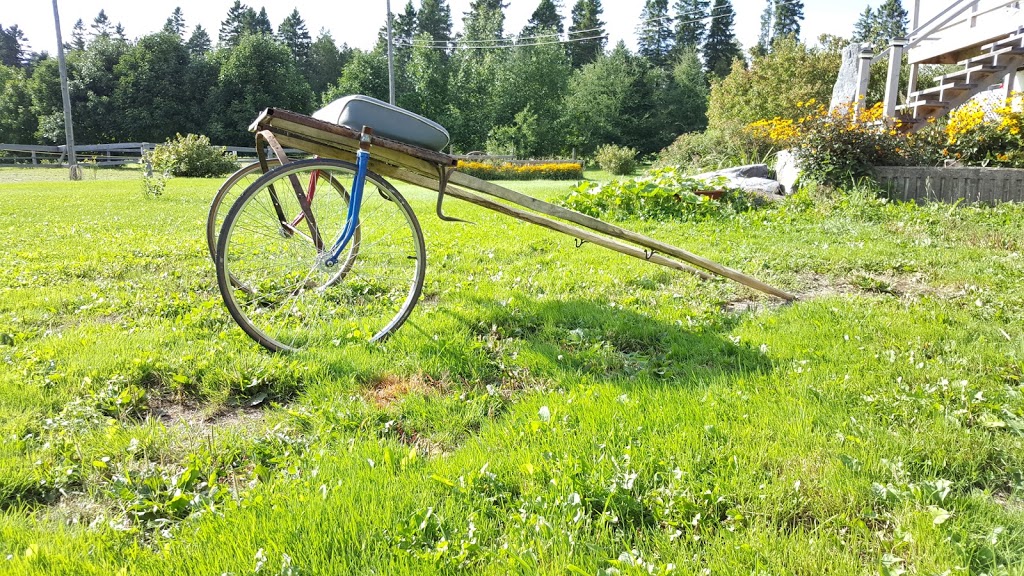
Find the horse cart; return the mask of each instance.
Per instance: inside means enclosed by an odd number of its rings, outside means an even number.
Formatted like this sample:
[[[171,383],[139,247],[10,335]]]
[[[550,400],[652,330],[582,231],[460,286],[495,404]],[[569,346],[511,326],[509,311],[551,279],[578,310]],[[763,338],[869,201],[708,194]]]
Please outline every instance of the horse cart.
[[[437,142],[425,145],[421,137],[405,137],[403,125],[413,133],[431,121],[373,100],[386,115],[380,121],[388,130],[379,129],[372,113],[357,131],[349,118],[348,125],[274,108],[263,111],[249,129],[256,134],[259,161],[236,172],[218,189],[207,223],[207,238],[216,267],[219,288],[230,314],[249,336],[271,351],[286,351],[352,339],[377,341],[387,337],[403,325],[420,298],[426,270],[426,248],[417,215],[388,178],[437,192],[436,215],[444,221],[458,221],[443,214],[444,199],[454,198],[574,237],[578,245],[587,242],[656,264],[709,279],[712,273],[791,302],[796,297],[747,275],[680,248],[457,171],[457,159],[438,150]],[[303,160],[288,159],[284,148],[296,149],[316,157]]]

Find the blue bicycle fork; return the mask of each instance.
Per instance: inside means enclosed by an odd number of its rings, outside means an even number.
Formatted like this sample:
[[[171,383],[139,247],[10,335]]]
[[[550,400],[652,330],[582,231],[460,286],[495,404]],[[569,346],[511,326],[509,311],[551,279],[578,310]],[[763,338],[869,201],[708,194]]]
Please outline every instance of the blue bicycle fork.
[[[346,223],[344,229],[332,248],[328,251],[329,257],[323,262],[328,268],[336,265],[341,255],[354,235],[359,223],[359,215],[370,155],[369,150],[373,130],[365,126],[360,136],[360,148],[356,154],[357,170],[351,188]]]

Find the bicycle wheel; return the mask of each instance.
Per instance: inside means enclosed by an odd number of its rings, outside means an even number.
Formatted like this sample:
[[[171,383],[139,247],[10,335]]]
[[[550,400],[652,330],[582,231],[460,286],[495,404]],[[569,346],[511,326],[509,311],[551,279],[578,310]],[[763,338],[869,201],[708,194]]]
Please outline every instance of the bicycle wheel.
[[[374,173],[368,173],[359,216],[357,234],[351,241],[347,259],[328,269],[323,263],[325,250],[329,250],[343,229],[347,214],[348,196],[339,190],[350,190],[357,166],[345,161],[314,159],[290,163],[271,171],[249,186],[230,210],[220,232],[215,260],[220,291],[231,315],[249,336],[271,351],[285,351],[352,340],[381,340],[402,326],[421,294],[426,264],[426,251],[420,226],[409,205],[393,186]],[[302,213],[295,187],[296,181],[304,185],[308,182],[327,182],[311,201],[312,218],[293,224]]]
[[[233,203],[247,187],[264,174],[259,163],[256,162],[243,167],[229,176],[219,188],[211,203],[206,223],[206,236],[211,257],[215,259],[218,233],[224,221],[224,217]],[[274,157],[267,160],[268,170],[275,168],[280,165],[280,161]]]

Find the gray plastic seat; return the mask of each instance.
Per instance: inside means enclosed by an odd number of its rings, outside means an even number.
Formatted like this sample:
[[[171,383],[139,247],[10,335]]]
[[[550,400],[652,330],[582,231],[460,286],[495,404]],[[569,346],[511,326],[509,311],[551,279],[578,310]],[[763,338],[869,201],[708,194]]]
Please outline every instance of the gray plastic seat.
[[[359,132],[363,126],[370,126],[377,135],[415,146],[440,151],[449,144],[450,136],[446,129],[434,121],[401,108],[365,95],[351,95],[336,100],[314,113],[312,118],[348,127]]]

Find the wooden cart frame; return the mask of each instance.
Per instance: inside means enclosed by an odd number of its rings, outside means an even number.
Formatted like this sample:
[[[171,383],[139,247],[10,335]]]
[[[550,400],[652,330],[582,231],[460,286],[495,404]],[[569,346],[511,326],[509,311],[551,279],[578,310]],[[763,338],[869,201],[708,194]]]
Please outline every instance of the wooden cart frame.
[[[293,350],[301,347],[280,340],[252,322],[253,314],[287,323],[299,323],[338,316],[325,300],[345,290],[358,290],[358,286],[343,281],[356,261],[364,262],[360,235],[365,223],[359,215],[363,197],[363,173],[375,179],[378,195],[403,215],[412,231],[415,252],[385,265],[365,264],[367,270],[401,270],[407,261],[416,263],[409,291],[399,298],[405,303],[379,332],[375,326],[372,341],[384,338],[402,325],[419,298],[425,271],[425,247],[415,213],[386,178],[437,191],[436,215],[444,221],[461,221],[443,214],[444,199],[454,198],[576,238],[577,247],[589,242],[626,255],[706,279],[718,275],[787,301],[797,300],[795,296],[738,271],[669,244],[457,171],[457,160],[449,155],[374,135],[370,126],[360,132],[282,109],[270,108],[262,112],[250,128],[256,135],[259,166],[245,167],[226,181],[214,201],[207,224],[211,251],[218,273],[218,283],[230,314],[251,337],[270,350]],[[295,274],[240,278],[229,270],[227,252],[237,222],[240,241],[252,229],[240,223],[249,203],[258,203],[265,188],[267,205],[255,205],[271,216],[272,233],[259,236],[251,246],[240,249],[229,259],[239,265],[251,261],[255,267],[292,266],[308,260],[310,254],[287,256],[273,251],[270,244],[279,241],[290,251],[293,238],[305,237],[315,259]],[[243,176],[249,177],[258,170],[259,178],[246,188],[225,218],[219,240],[213,235],[220,203]],[[343,201],[349,213],[336,214],[332,208],[315,216],[311,206],[316,189],[314,181],[327,183],[336,201]],[[343,219],[345,231],[337,239],[321,237],[317,221],[322,216]],[[293,162],[285,155],[285,146],[315,155],[320,159]],[[348,187],[342,184],[340,175],[357,167],[358,174]],[[297,205],[288,218],[280,203],[292,196]],[[305,190],[296,175],[308,169],[310,180]],[[349,241],[349,234],[357,235],[343,262],[337,263]],[[279,166],[273,169],[266,148],[271,149]],[[303,329],[290,332],[298,339],[309,332]],[[307,236],[297,225],[304,220],[310,232]],[[275,190],[275,185],[293,189],[294,194]],[[265,278],[281,282],[269,288]],[[329,277],[314,281],[317,271]],[[301,309],[300,303],[316,308]],[[278,329],[268,321],[266,326]]]

